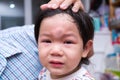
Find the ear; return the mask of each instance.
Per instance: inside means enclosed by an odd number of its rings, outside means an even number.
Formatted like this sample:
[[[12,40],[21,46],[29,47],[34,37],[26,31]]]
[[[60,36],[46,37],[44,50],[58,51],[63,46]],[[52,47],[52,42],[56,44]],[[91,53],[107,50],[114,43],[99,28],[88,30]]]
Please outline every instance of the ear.
[[[89,40],[85,46],[84,49],[82,56],[84,58],[86,58],[92,49],[93,47],[93,40]]]

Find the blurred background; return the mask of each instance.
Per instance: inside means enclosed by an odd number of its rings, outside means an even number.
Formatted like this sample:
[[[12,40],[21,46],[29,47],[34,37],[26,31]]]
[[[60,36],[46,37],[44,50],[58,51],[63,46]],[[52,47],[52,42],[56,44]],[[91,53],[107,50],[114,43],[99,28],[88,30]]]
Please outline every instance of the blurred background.
[[[91,59],[91,63],[89,67],[88,65],[88,68],[90,71],[96,78],[96,80],[120,80],[120,0],[82,0],[83,4],[84,4],[85,10],[89,15],[93,17],[94,21],[95,30],[94,45],[94,54],[92,58]],[[2,30],[8,28],[17,26],[30,25],[34,24],[35,16],[38,11],[41,4],[46,3],[50,0],[0,0],[0,30]]]
[[[34,18],[38,10],[40,5],[49,1],[50,0],[43,0],[45,1],[41,0],[0,0],[0,29],[3,29],[15,26],[20,26],[29,24],[33,24],[34,22]]]

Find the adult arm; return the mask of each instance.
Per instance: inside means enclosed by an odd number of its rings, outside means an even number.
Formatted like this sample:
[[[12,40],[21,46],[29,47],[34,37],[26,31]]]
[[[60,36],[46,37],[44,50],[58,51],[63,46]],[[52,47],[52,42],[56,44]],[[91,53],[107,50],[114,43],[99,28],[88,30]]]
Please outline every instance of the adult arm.
[[[73,10],[75,12],[76,12],[80,9],[84,10],[84,7],[81,1],[82,0],[50,0],[49,2],[40,6],[40,8],[44,10],[45,9],[50,8],[55,9],[59,7],[64,10],[65,9],[67,9],[72,3],[73,5],[72,11]]]

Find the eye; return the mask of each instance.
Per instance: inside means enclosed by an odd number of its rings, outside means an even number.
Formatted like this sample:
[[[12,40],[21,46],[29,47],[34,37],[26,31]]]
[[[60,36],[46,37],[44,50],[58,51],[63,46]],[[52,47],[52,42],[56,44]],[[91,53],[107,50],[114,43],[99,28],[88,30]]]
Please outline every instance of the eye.
[[[51,41],[46,39],[47,40],[43,40],[40,42],[47,43],[51,43]]]
[[[73,42],[71,41],[65,41],[64,44],[73,44]]]

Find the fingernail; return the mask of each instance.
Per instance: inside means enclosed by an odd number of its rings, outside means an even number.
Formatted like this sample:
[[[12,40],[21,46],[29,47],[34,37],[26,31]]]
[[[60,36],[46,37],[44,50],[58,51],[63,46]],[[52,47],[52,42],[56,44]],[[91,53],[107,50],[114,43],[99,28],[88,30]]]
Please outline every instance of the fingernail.
[[[56,4],[52,4],[52,8],[57,8],[57,5]]]
[[[72,8],[73,13],[74,12],[75,12],[79,11],[75,8]]]
[[[77,10],[75,9],[73,9],[73,12],[77,12]]]
[[[63,4],[59,6],[62,8],[65,9],[67,8],[67,5]]]
[[[50,5],[49,3],[48,8],[51,8],[51,4]]]

